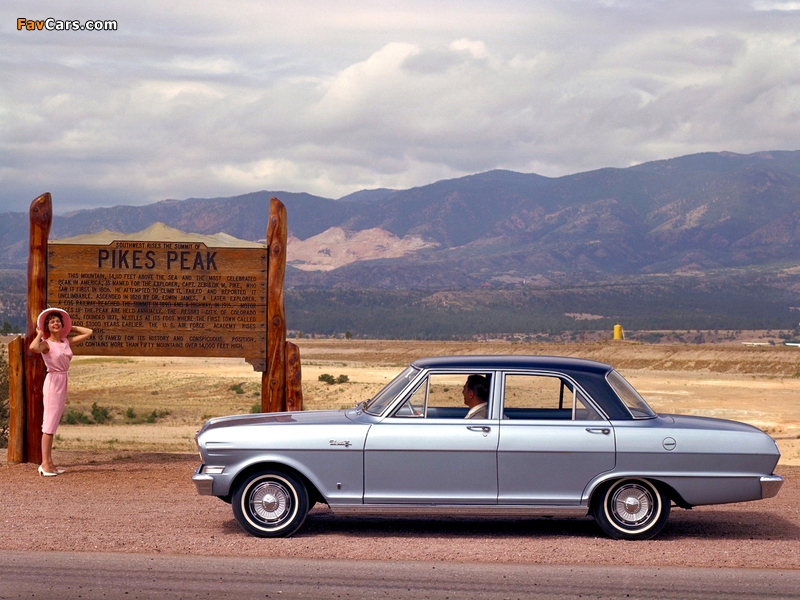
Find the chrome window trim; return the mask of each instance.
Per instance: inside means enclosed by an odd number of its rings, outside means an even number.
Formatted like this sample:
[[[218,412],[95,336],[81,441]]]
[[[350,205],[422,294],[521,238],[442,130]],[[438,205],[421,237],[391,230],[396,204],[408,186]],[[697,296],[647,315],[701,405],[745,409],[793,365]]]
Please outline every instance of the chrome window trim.
[[[462,367],[456,368],[443,368],[425,370],[421,370],[422,376],[427,380],[426,385],[429,386],[429,376],[445,374],[452,375],[457,375],[461,374],[466,376],[477,373],[484,373],[491,374],[490,390],[489,395],[489,407],[491,415],[497,402],[494,396],[496,388],[495,381],[501,372],[493,369],[466,369]],[[418,383],[419,375],[398,395],[390,409],[386,411],[385,419],[396,419],[405,420],[414,419],[411,417],[396,417],[395,413],[410,396],[417,391],[422,382]],[[426,392],[425,412],[423,418],[427,418],[427,401],[429,389]],[[489,419],[498,419],[494,415]],[[397,398],[402,398],[398,403]]]
[[[573,387],[573,394],[572,417],[571,421],[575,421],[575,407],[577,396],[577,390],[580,390],[584,400],[606,421],[611,421],[606,413],[598,404],[582,387],[575,379],[565,373],[556,371],[530,370],[509,370],[497,372],[502,376],[502,383],[500,393],[497,403],[499,407],[500,402],[504,399],[506,375],[527,375],[556,377],[570,382]]]
[[[414,387],[421,375],[425,373],[425,369],[416,369],[419,371],[400,392],[395,397],[381,413],[375,413],[368,411],[365,406],[364,413],[374,417],[381,417],[392,413],[397,402],[397,398],[404,398],[407,391],[410,387]],[[380,394],[386,386],[383,387],[376,395],[376,396]],[[410,368],[417,368],[411,365],[402,372]],[[391,384],[394,380],[394,379],[387,384],[387,386]]]

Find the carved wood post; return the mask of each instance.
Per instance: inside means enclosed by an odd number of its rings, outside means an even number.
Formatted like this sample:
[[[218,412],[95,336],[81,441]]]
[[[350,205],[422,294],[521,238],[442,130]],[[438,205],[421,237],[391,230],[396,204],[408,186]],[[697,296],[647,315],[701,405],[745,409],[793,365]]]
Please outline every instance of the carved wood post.
[[[303,406],[301,366],[299,347],[292,342],[286,342],[286,411],[303,411]]]
[[[24,462],[25,418],[24,375],[24,340],[22,336],[18,336],[8,344],[9,388],[9,399],[10,411],[8,449],[7,458],[8,462],[14,464]]]
[[[286,208],[278,199],[273,197],[270,201],[270,208],[267,232],[267,244],[269,252],[268,265],[267,332],[267,369],[262,378],[262,412],[280,412],[286,409],[286,333],[283,289],[285,272],[287,233]]]
[[[45,366],[41,356],[31,351],[29,347],[36,334],[36,319],[41,311],[46,308],[47,288],[47,244],[52,218],[52,202],[50,193],[44,193],[31,202],[29,214],[30,219],[27,304],[27,325],[24,346],[25,356],[24,361],[26,404],[25,443],[25,462],[40,463],[43,414],[43,386],[45,375]]]

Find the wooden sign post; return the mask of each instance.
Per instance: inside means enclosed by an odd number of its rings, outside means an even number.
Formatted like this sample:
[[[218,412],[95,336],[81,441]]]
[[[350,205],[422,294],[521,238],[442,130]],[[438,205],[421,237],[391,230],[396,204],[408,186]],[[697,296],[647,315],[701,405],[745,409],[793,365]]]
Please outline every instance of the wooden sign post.
[[[47,241],[52,219],[52,202],[50,193],[44,193],[32,201],[29,211],[30,222],[29,237],[29,245],[26,336],[24,341],[25,405],[24,462],[40,463],[42,456],[41,448],[43,412],[43,384],[46,373],[43,358],[30,350],[30,344],[36,336],[36,320],[39,314],[46,306],[47,275],[46,264]]]
[[[14,429],[22,427],[18,414],[12,414],[10,433],[15,440],[25,439],[23,462],[41,462],[42,388],[45,375],[43,359],[28,348],[36,333],[36,316],[48,306],[64,308],[78,325],[93,328],[94,336],[74,348],[74,354],[129,356],[243,357],[262,373],[262,412],[302,410],[299,349],[287,343],[283,294],[287,237],[286,208],[276,197],[271,199],[266,246],[245,242],[214,246],[178,231],[180,239],[123,239],[103,240],[92,243],[47,242],[52,214],[51,198],[49,192],[32,201],[30,215],[30,248],[28,272],[28,321],[23,362],[25,398],[24,417],[24,435]]]

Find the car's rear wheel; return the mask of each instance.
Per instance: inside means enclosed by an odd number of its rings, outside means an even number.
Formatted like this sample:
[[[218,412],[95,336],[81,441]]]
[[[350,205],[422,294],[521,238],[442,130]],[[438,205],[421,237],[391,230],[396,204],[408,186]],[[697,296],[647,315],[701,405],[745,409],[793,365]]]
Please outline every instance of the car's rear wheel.
[[[598,524],[607,535],[614,539],[643,540],[656,536],[663,528],[669,516],[670,510],[670,500],[652,483],[645,479],[629,478],[613,482],[601,490],[598,498],[594,505],[594,516]]]
[[[294,475],[278,471],[263,471],[251,475],[238,486],[232,498],[232,507],[236,520],[243,529],[252,535],[259,537],[286,537],[297,531],[305,520],[309,509],[308,493],[303,483]]]

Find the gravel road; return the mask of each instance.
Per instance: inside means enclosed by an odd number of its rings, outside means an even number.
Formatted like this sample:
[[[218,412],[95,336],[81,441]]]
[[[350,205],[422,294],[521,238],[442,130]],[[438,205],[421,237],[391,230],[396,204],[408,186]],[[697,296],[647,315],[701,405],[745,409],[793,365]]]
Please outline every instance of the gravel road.
[[[3,526],[0,536],[0,547],[7,551],[114,552],[217,556],[394,560],[572,565],[731,567],[800,569],[800,466],[778,466],[777,473],[787,479],[778,497],[758,502],[674,510],[664,531],[657,539],[644,542],[625,542],[606,539],[591,519],[468,519],[335,517],[325,506],[317,505],[298,534],[290,539],[256,539],[245,534],[234,520],[230,506],[212,497],[197,496],[190,479],[199,459],[193,454],[181,454],[57,451],[55,459],[68,473],[51,479],[38,476],[35,464],[0,465],[0,497]]]

